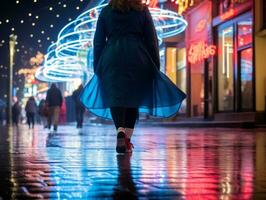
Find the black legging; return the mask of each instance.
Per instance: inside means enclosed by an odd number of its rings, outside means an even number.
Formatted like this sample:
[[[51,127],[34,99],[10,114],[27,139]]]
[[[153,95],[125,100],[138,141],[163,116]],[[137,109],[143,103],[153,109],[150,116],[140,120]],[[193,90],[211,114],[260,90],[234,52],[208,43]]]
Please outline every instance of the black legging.
[[[84,113],[84,109],[79,107],[76,107],[76,114],[77,128],[82,128],[83,124]]]
[[[128,128],[132,128],[133,129],[135,125],[137,117],[138,117],[138,109],[136,108],[130,108],[116,107],[112,107],[111,110],[112,117],[115,125],[117,129],[120,127]]]
[[[31,124],[33,128],[34,127],[35,121],[35,113],[29,112],[26,113],[27,118],[27,122],[30,128],[30,126]]]

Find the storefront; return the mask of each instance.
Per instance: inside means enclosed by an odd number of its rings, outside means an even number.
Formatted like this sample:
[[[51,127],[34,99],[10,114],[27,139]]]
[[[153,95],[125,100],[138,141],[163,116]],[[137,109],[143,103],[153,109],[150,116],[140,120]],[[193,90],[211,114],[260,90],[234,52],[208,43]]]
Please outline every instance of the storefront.
[[[164,71],[167,76],[172,80],[172,82],[176,84],[182,91],[187,92],[187,73],[186,54],[185,39],[185,35],[184,33],[176,37],[172,38],[164,41],[166,46],[165,51],[165,67]],[[181,106],[179,114],[186,115],[187,109],[187,100],[185,99]]]
[[[215,6],[216,10],[216,15],[213,19],[213,27],[214,39],[218,52],[215,57],[214,64],[214,100],[214,113],[222,113],[255,112],[255,78],[254,74],[255,70],[254,60],[254,56],[253,15],[253,5],[252,1],[246,0],[219,0]]]
[[[177,37],[171,38],[165,41],[166,49],[166,69],[165,73],[177,86],[187,94],[187,97],[183,103],[180,111],[179,116],[183,114],[188,117],[196,117],[202,118],[210,112],[209,106],[211,99],[209,92],[209,75],[213,74],[205,71],[206,61],[209,61],[209,58],[213,56],[216,50],[212,44],[212,28],[211,24],[212,14],[212,2],[207,0],[205,1],[193,1],[193,4],[190,3],[186,9],[182,8],[183,14],[188,24],[188,26],[185,32]],[[212,61],[208,64],[212,65]],[[204,100],[209,99],[208,102]]]
[[[246,0],[222,0],[212,1],[207,0],[203,1],[195,1],[194,4],[183,13],[188,23],[188,27],[183,35],[165,41],[165,73],[177,86],[187,93],[187,98],[182,107],[180,113],[184,113],[189,117],[195,118],[216,119],[223,115],[226,117],[233,113],[254,113],[255,109],[255,84],[254,49],[253,6],[252,1]]]

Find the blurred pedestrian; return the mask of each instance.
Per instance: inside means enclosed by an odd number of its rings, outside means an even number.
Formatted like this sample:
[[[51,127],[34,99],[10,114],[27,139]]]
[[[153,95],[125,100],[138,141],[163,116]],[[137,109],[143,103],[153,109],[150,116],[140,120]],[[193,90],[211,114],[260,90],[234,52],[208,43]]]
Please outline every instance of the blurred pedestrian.
[[[65,124],[66,122],[66,111],[67,113],[66,107],[65,98],[63,98],[62,105],[60,110],[59,119],[60,124]]]
[[[20,102],[17,100],[12,107],[12,117],[13,125],[18,126],[19,122],[20,115],[21,113],[21,109]]]
[[[117,130],[117,142],[116,151],[119,153],[132,152],[133,145],[130,141],[138,115],[138,111],[143,112],[157,117],[166,118],[173,116],[178,112],[182,102],[186,96],[171,80],[160,71],[160,63],[159,48],[156,30],[154,26],[152,17],[147,6],[143,5],[142,0],[111,0],[109,4],[101,10],[98,19],[93,43],[94,49],[94,70],[95,74],[85,88],[81,96],[82,101],[91,112],[100,117],[113,120]]]
[[[26,112],[27,121],[29,128],[34,128],[35,122],[35,116],[37,112],[37,104],[34,97],[33,96],[29,98],[26,104],[25,110]]]
[[[59,90],[55,84],[56,83],[53,83],[50,88],[47,92],[46,101],[48,105],[49,110],[48,123],[48,129],[50,129],[53,122],[53,130],[56,131],[57,131],[59,118],[60,110],[62,105],[63,99],[61,91]]]
[[[41,120],[41,124],[42,124],[44,128],[45,128],[49,127],[47,125],[47,118],[49,114],[48,106],[45,100],[46,99],[42,99],[39,103],[38,108],[38,112]]]
[[[83,85],[82,84],[78,87],[79,88],[75,90],[72,95],[73,100],[75,104],[76,120],[77,124],[77,128],[82,128],[83,126],[83,121],[85,109],[84,105],[81,103],[80,99],[80,95],[83,89]]]

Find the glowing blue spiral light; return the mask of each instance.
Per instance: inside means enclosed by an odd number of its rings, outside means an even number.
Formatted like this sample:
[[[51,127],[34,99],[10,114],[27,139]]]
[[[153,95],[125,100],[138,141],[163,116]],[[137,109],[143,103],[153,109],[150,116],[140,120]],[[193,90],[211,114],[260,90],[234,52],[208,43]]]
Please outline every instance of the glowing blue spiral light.
[[[49,82],[63,82],[72,81],[76,79],[84,79],[83,76],[90,77],[94,74],[92,68],[93,60],[93,40],[97,21],[100,11],[108,4],[102,4],[86,11],[79,16],[73,21],[66,25],[59,33],[57,42],[51,45],[48,49],[43,66],[35,73],[38,80]],[[172,11],[158,8],[149,8],[158,34],[158,38],[160,45],[161,45],[164,38],[170,37],[178,34],[184,31],[187,27],[187,23],[183,17]]]

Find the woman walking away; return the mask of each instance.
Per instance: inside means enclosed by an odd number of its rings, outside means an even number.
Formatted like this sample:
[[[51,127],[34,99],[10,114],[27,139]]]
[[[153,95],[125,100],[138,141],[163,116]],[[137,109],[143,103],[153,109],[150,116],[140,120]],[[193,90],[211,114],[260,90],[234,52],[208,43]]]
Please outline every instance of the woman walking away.
[[[13,125],[18,126],[19,122],[20,114],[21,114],[21,110],[20,101],[19,103],[18,99],[12,107],[12,115]]]
[[[29,128],[34,128],[35,122],[35,115],[37,111],[37,105],[35,100],[34,97],[30,97],[26,104],[25,111],[26,111],[27,121]]]
[[[151,15],[148,9],[142,2],[142,0],[112,0],[101,12],[98,19],[94,40],[94,70],[95,74],[82,92],[81,99],[84,104],[91,112],[100,117],[113,120],[117,130],[117,141],[116,152],[121,153],[132,152],[132,145],[130,141],[139,112],[143,112],[156,117],[167,118],[175,115],[178,111],[186,95],[171,82],[170,79],[160,72],[160,62],[158,42],[156,32]]]
[[[49,111],[48,122],[48,129],[50,130],[53,121],[53,129],[56,133],[58,126],[60,112],[63,102],[63,97],[61,91],[57,87],[55,83],[52,83],[50,89],[47,91],[46,102],[48,106]]]
[[[38,108],[38,112],[40,116],[41,120],[41,124],[42,124],[44,128],[47,128],[47,118],[49,114],[48,106],[45,100],[43,98],[39,103]]]
[[[77,127],[78,129],[83,127],[83,121],[85,109],[83,104],[81,102],[79,98],[80,95],[83,89],[83,85],[82,84],[78,87],[79,88],[75,90],[72,95],[73,100],[75,104],[76,117]]]

